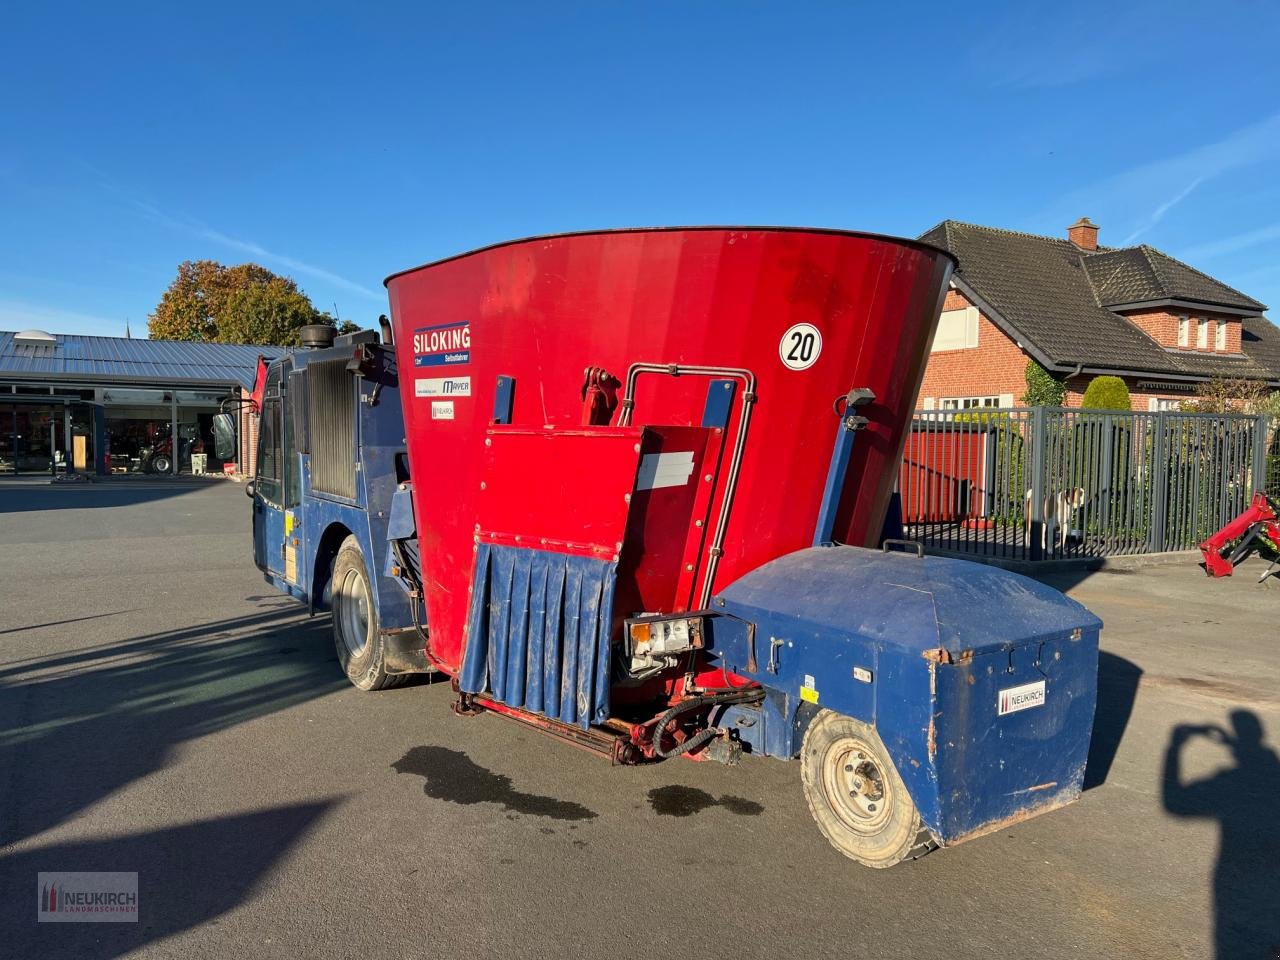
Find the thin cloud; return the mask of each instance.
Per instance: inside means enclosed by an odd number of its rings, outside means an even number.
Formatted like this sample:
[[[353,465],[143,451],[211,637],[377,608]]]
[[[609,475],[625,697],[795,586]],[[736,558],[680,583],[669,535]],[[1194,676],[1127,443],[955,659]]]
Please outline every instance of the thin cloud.
[[[337,274],[293,257],[271,251],[254,242],[238,239],[201,223],[177,218],[148,203],[133,198],[133,203],[149,217],[177,229],[250,255],[256,258],[277,264],[295,273],[302,274],[376,301],[384,301],[384,294]]]
[[[1204,243],[1184,250],[1181,254],[1188,259],[1208,259],[1237,252],[1280,239],[1280,222],[1269,226]],[[1274,267],[1266,268],[1274,272]]]
[[[1078,216],[1081,211],[1098,210],[1100,214],[1137,224],[1125,242],[1131,242],[1160,222],[1164,216],[1201,185],[1236,170],[1280,155],[1280,112],[1234,131],[1222,139],[1159,160],[1136,166],[1104,179],[1084,189],[1073,191],[1062,199],[1063,215]]]
[[[55,333],[123,336],[125,321],[119,318],[110,318],[43,305],[11,300],[0,301],[0,329],[15,331],[35,328]]]
[[[1145,233],[1161,221],[1168,211],[1181,202],[1205,180],[1204,176],[1194,180],[1177,194],[1157,207],[1148,217],[1145,223],[1135,230],[1123,241],[1123,245],[1130,245],[1140,236]]]
[[[268,251],[258,244],[233,238],[210,228],[200,228],[198,233],[206,238],[265,260],[273,261],[294,272],[306,275],[322,280],[335,286],[380,301],[385,298],[383,294],[336,274],[292,257]]]

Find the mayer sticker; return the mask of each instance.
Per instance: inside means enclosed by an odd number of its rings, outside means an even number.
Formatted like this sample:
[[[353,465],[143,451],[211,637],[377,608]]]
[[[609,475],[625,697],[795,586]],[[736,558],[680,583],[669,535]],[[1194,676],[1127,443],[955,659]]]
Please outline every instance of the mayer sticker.
[[[1044,705],[1046,698],[1046,681],[1042,680],[1035,682],[999,690],[997,707],[998,715],[1004,715],[1035,707]]]
[[[785,366],[796,371],[807,369],[817,360],[822,348],[822,336],[817,327],[808,323],[799,323],[792,326],[784,333],[779,345],[779,355]]]
[[[457,321],[452,323],[416,329],[413,336],[414,365],[418,367],[441,366],[469,363],[471,346],[470,321]]]
[[[469,376],[447,378],[423,378],[415,380],[415,397],[471,397],[471,380]]]

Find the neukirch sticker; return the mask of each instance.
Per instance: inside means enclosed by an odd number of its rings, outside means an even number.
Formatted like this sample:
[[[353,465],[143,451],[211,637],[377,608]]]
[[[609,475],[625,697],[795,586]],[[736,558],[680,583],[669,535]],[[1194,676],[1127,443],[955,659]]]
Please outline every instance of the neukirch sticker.
[[[1035,707],[1042,706],[1046,700],[1046,681],[1041,680],[1034,682],[1000,690],[998,696],[998,715],[1004,715]]]

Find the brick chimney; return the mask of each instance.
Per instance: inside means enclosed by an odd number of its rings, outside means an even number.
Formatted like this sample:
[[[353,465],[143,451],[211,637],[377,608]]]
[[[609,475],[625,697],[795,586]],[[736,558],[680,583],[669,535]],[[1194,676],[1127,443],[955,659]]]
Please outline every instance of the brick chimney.
[[[1091,222],[1087,217],[1082,217],[1068,228],[1068,239],[1081,250],[1093,252],[1098,248],[1097,239],[1099,227]]]

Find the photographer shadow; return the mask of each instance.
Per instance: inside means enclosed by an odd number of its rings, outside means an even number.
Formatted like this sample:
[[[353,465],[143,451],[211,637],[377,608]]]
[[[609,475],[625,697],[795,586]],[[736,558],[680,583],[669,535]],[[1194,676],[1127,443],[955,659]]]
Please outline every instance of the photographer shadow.
[[[1176,726],[1172,732],[1164,762],[1162,798],[1165,809],[1174,816],[1216,820],[1219,825],[1219,850],[1214,872],[1214,942],[1217,960],[1270,960],[1280,956],[1280,885],[1276,881],[1275,866],[1280,857],[1280,844],[1275,837],[1273,825],[1280,788],[1280,758],[1272,748],[1264,744],[1264,729],[1256,713],[1240,708],[1230,714],[1232,733],[1218,726]],[[1182,748],[1195,736],[1203,736],[1230,749],[1235,764],[1190,784],[1182,781]]]

